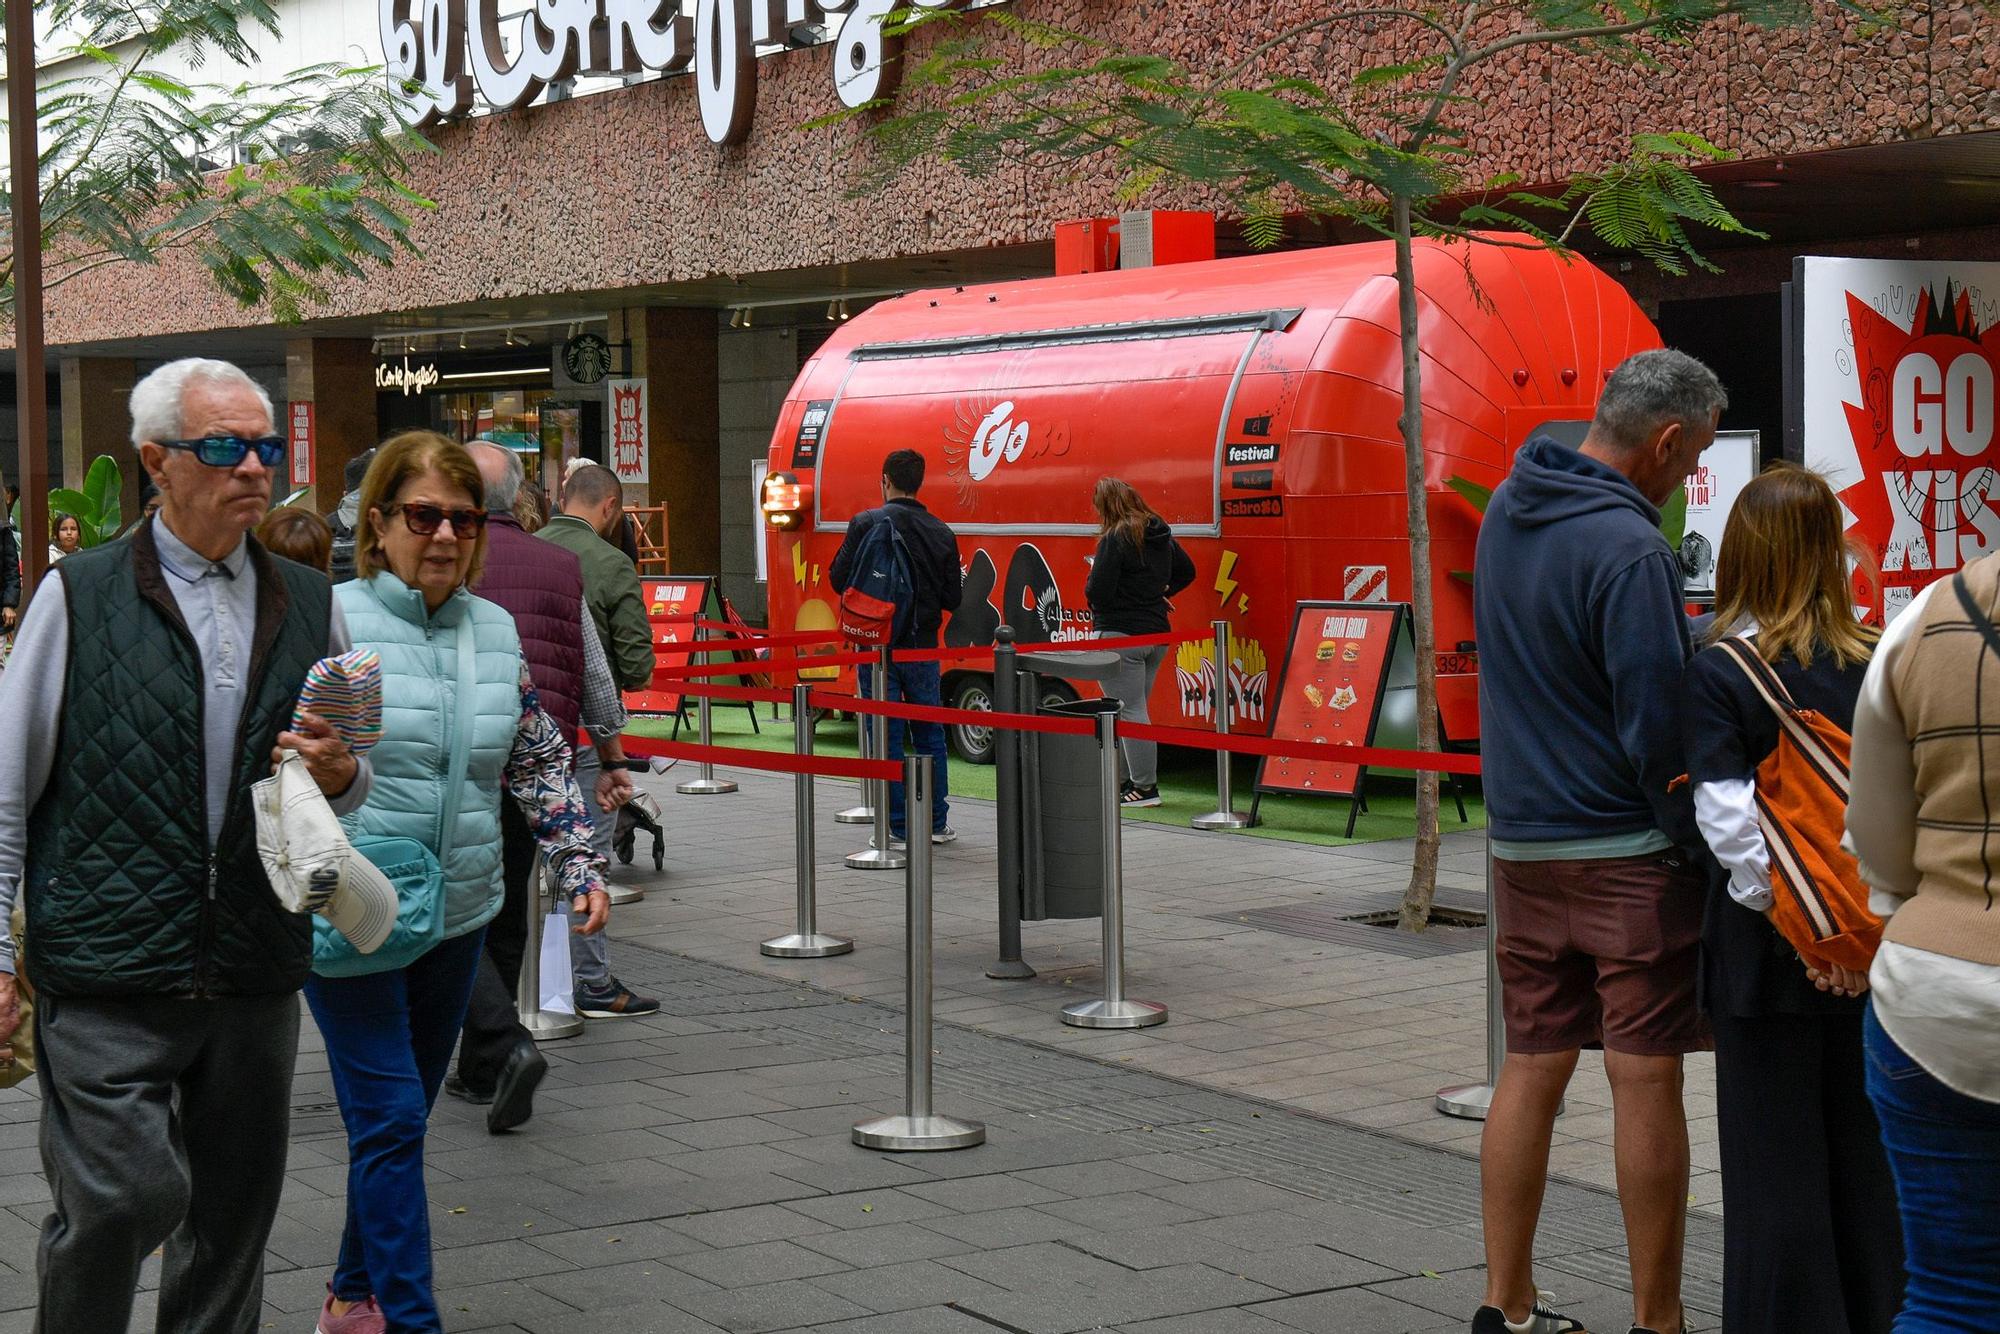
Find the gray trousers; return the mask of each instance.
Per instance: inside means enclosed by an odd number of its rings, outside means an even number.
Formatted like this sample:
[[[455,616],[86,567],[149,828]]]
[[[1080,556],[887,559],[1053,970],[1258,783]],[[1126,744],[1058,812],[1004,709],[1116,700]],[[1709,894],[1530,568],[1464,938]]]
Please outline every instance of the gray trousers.
[[[1149,648],[1120,651],[1117,666],[1103,682],[1106,695],[1120,702],[1120,721],[1146,723],[1150,721],[1148,699],[1153,682],[1167,651],[1166,647],[1157,645]],[[1157,786],[1157,744],[1150,741],[1120,739],[1129,782],[1140,787]]]
[[[605,861],[607,869],[611,863],[617,818],[615,813],[607,814],[596,806],[595,787],[602,771],[598,754],[592,746],[578,746],[575,756],[575,776],[593,823],[591,842],[593,848]],[[608,987],[611,976],[606,940],[607,930],[586,937],[572,930],[570,937],[573,972],[578,986],[598,990]],[[579,923],[572,914],[572,926]]]
[[[116,1334],[128,1328],[141,1262],[165,1242],[156,1328],[178,1334],[251,1334],[261,1328],[265,1248],[284,1185],[299,1018],[298,995],[210,1000],[65,998],[42,994],[35,1015],[42,1100],[41,1153],[55,1207],[40,1230],[37,1334]]]

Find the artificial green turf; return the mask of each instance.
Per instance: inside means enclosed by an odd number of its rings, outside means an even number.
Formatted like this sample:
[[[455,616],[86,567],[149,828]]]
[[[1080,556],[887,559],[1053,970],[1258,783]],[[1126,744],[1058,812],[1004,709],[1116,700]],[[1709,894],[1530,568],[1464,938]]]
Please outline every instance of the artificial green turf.
[[[1259,805],[1259,826],[1241,832],[1248,836],[1334,846],[1412,837],[1415,833],[1413,782],[1408,774],[1371,774],[1367,809],[1357,821],[1354,838],[1343,837],[1349,806],[1343,799],[1266,794]],[[1192,817],[1216,809],[1215,765],[1212,753],[1162,748],[1159,779],[1162,807],[1127,811],[1128,818],[1184,826]],[[745,709],[735,705],[715,708],[711,728],[716,745],[788,752],[794,747],[789,713],[774,722],[768,706],[759,706],[758,731],[754,736]],[[995,796],[994,768],[966,763],[953,758],[949,765],[948,780],[951,794],[990,800]],[[828,719],[816,731],[815,748],[821,754],[851,757],[858,753],[855,722]],[[1475,784],[1465,795],[1467,823],[1460,826],[1448,787],[1442,795],[1440,818],[1443,831],[1484,827],[1484,808]],[[1237,757],[1233,769],[1236,810],[1248,813],[1256,764],[1249,757]],[[629,730],[637,735],[667,737],[673,731],[672,719],[634,719]],[[682,727],[681,740],[694,740],[692,724]]]

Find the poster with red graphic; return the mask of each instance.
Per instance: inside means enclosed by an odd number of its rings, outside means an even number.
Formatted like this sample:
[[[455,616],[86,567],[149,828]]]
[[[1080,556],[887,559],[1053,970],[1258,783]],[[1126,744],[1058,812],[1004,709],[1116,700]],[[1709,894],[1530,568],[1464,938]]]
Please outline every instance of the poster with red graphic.
[[[610,433],[609,450],[610,466],[622,482],[631,486],[649,482],[649,443],[647,437],[647,382],[644,378],[607,380],[610,398]]]
[[[1893,620],[1923,587],[2000,546],[2000,442],[1995,439],[1995,394],[2000,375],[2000,263],[1812,258],[1796,259],[1793,289],[1798,355],[1794,409],[1804,463],[1827,474],[1847,510],[1850,532],[1879,560],[1884,618]]]
[[[1400,655],[1407,664],[1415,659],[1406,620],[1407,603],[1301,602],[1295,608],[1293,629],[1274,698],[1271,738],[1324,746],[1326,759],[1266,758],[1260,762],[1256,791],[1356,798],[1366,766],[1339,757],[1341,748],[1372,745],[1394,662]]]
[[[291,484],[294,488],[311,486],[315,483],[314,432],[315,406],[312,402],[294,401],[289,404],[287,438]]]
[[[656,676],[651,689],[624,693],[627,710],[635,715],[672,716],[681,711],[683,679],[676,677],[662,678],[656,674],[663,670],[684,667],[692,661],[696,620],[707,613],[712,576],[669,577],[641,580],[642,593],[653,638]],[[715,661],[728,661],[727,655],[717,652]],[[712,678],[723,683],[735,683],[729,678]]]

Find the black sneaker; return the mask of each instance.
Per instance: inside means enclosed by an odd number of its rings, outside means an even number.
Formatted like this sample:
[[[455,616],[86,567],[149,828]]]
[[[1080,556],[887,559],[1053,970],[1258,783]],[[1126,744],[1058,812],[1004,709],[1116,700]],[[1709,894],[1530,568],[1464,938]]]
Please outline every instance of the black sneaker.
[[[548,1070],[548,1063],[531,1039],[523,1038],[507,1058],[497,1078],[487,1115],[489,1134],[500,1134],[524,1123],[532,1117],[534,1093]]]
[[[443,1086],[444,1093],[473,1105],[482,1106],[490,1104],[494,1098],[492,1090],[476,1090],[467,1085],[457,1072],[454,1071],[446,1076]]]
[[[1163,802],[1157,786],[1143,787],[1127,784],[1121,795],[1121,806],[1128,808],[1149,808],[1162,806]]]
[[[1482,1305],[1475,1314],[1472,1324],[1472,1334],[1589,1334],[1580,1322],[1552,1311],[1539,1302],[1532,1309],[1524,1326],[1510,1324],[1501,1308]]]
[[[643,997],[628,991],[614,975],[603,990],[580,988],[573,994],[577,1012],[586,1018],[601,1019],[636,1017],[655,1014],[661,1009],[657,999]]]
[[[1629,1334],[1657,1334],[1657,1332],[1647,1327],[1634,1325],[1630,1327]],[[1688,1328],[1683,1317],[1676,1327],[1679,1334],[1688,1334]]]

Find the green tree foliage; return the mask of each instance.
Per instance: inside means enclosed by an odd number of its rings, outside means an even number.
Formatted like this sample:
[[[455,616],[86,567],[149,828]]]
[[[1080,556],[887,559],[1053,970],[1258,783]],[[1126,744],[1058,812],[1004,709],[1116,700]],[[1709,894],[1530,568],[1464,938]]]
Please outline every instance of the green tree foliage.
[[[82,491],[58,487],[49,493],[49,507],[52,515],[68,515],[77,519],[81,547],[89,548],[111,540],[120,532],[123,482],[121,468],[110,456],[98,455],[89,467]]]
[[[1695,171],[1731,155],[1697,135],[1664,128],[1636,135],[1617,158],[1538,190],[1512,176],[1483,177],[1472,137],[1482,122],[1507,110],[1485,104],[1469,77],[1507,54],[1540,49],[1644,67],[1669,47],[1689,45],[1722,19],[1763,28],[1809,24],[1818,12],[1809,0],[1472,0],[1428,7],[1341,0],[1319,15],[1268,36],[1226,69],[1208,71],[996,10],[919,10],[903,14],[903,32],[930,31],[939,39],[903,69],[903,111],[870,122],[874,153],[861,170],[856,193],[879,191],[920,160],[943,160],[976,177],[1025,167],[1047,175],[1110,176],[1118,202],[1131,206],[1160,196],[1203,198],[1238,216],[1251,243],[1272,246],[1295,214],[1333,219],[1395,241],[1399,295],[1405,449],[1421,746],[1438,748],[1432,570],[1421,430],[1418,308],[1411,248],[1414,237],[1564,249],[1582,236],[1643,256],[1671,273],[1709,267],[1694,239],[1705,232],[1747,233]],[[1437,775],[1418,780],[1417,847],[1401,925],[1419,931],[1428,921],[1438,853]],[[1326,59],[1320,78],[1297,75],[1309,49],[1335,47],[1351,33],[1394,42],[1394,61],[1353,70]]]
[[[410,247],[407,220],[430,203],[406,185],[410,156],[429,147],[399,124],[381,69],[319,64],[292,71],[269,85],[248,78],[255,62],[251,34],[279,35],[279,13],[270,0],[47,0],[37,8],[58,39],[61,74],[38,90],[45,284],[51,288],[111,263],[153,263],[175,251],[194,254],[221,290],[245,306],[265,303],[280,320],[298,319],[333,277],[358,277]],[[0,294],[11,312],[14,259],[10,246],[0,258]],[[0,212],[11,209],[11,193],[0,187]]]

